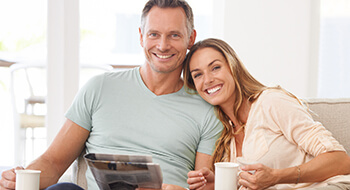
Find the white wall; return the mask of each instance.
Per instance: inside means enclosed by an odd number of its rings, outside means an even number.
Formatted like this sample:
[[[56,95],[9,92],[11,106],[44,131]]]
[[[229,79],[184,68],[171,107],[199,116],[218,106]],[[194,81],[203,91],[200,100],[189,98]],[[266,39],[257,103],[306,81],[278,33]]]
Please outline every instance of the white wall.
[[[266,85],[280,85],[300,97],[316,97],[317,93],[318,32],[319,28],[319,9],[320,5],[318,0],[251,0],[247,1],[243,0],[219,0],[214,7],[214,14],[217,18],[214,19],[214,31],[217,37],[221,37],[233,47],[251,74]]]

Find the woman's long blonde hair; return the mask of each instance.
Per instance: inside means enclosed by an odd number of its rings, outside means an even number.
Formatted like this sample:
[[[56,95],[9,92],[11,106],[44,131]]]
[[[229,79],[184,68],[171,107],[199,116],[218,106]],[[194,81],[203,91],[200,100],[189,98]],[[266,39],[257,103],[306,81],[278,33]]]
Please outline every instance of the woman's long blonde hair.
[[[256,100],[263,91],[269,88],[282,89],[281,87],[267,87],[254,78],[248,71],[242,63],[233,49],[225,42],[218,39],[210,38],[202,41],[197,42],[190,50],[185,59],[184,64],[184,70],[183,75],[184,79],[185,87],[187,91],[196,90],[190,71],[190,61],[192,56],[197,50],[205,48],[212,48],[222,54],[230,68],[235,84],[235,89],[234,94],[235,100],[234,105],[232,109],[235,116],[242,126],[245,126],[238,114],[238,111],[241,107],[244,100],[247,100],[252,103]],[[234,135],[233,128],[230,124],[230,119],[223,111],[219,106],[215,106],[216,113],[218,117],[223,124],[224,127],[221,136],[217,141],[215,150],[213,155],[212,164],[212,170],[215,162],[230,161],[230,144],[232,139]]]

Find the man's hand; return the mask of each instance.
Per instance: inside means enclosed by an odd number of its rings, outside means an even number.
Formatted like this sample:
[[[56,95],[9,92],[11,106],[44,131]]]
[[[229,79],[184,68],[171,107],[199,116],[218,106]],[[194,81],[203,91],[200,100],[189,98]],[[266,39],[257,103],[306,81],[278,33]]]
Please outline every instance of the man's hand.
[[[9,170],[3,171],[1,176],[0,185],[0,190],[6,190],[15,189],[16,177],[15,169],[16,170],[20,170],[25,168],[21,167],[17,167]]]
[[[210,185],[213,186],[215,178],[215,174],[210,170],[208,168],[204,167],[204,168],[194,171],[190,171],[188,174],[188,178],[187,182],[190,186],[189,187],[190,189],[203,190],[206,186]]]

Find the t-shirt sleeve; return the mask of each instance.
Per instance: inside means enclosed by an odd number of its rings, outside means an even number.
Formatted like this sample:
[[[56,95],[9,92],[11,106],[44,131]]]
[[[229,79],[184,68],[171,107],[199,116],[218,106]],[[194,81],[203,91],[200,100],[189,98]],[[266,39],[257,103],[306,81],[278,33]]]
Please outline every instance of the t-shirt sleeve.
[[[215,143],[220,136],[223,128],[223,126],[219,119],[216,117],[213,106],[211,107],[208,112],[203,122],[203,126],[201,133],[201,139],[199,143],[197,152],[199,152],[211,155],[215,149]]]
[[[92,115],[93,113],[100,95],[101,89],[102,88],[103,74],[91,78],[78,92],[75,97],[70,107],[67,112],[66,111],[65,117],[70,120],[82,127],[90,131],[91,131],[92,125]]]
[[[308,112],[306,108],[300,104],[297,100],[282,92],[280,93],[269,93],[263,104],[266,108],[267,112],[266,114],[270,116],[270,122],[273,122],[275,124],[269,125],[276,131],[280,130],[287,139],[291,142],[295,144],[301,149],[310,154],[316,156],[322,153],[333,151],[345,151],[344,147],[332,136],[331,132],[326,129],[321,123],[314,121],[312,117]]]

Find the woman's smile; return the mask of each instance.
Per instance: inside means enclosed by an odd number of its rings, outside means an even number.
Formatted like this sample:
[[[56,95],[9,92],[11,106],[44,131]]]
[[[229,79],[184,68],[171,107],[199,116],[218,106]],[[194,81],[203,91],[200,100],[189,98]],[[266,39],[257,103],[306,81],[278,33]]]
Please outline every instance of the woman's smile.
[[[206,91],[209,95],[213,95],[217,93],[217,92],[221,90],[222,86],[223,85],[216,85],[216,86],[206,89]]]

